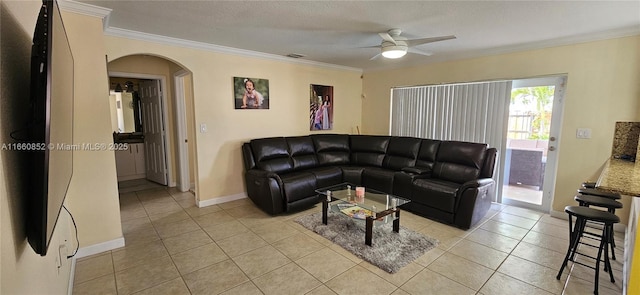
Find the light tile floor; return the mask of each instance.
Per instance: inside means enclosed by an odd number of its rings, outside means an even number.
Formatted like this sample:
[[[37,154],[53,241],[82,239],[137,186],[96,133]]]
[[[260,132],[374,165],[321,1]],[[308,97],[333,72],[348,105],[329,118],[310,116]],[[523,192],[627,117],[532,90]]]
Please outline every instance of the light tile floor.
[[[502,195],[503,199],[510,199],[523,202],[539,205],[542,203],[542,199],[543,193],[539,188],[535,186],[517,185],[503,185]]]
[[[466,231],[403,212],[401,225],[439,239],[440,245],[394,274],[389,274],[362,260],[294,222],[297,216],[320,211],[320,205],[299,213],[272,217],[262,212],[247,199],[197,209],[192,193],[181,193],[174,189],[161,188],[120,194],[121,216],[126,247],[77,260],[73,294],[397,294],[592,294],[594,270],[570,263],[561,280],[555,279],[568,244],[568,222],[535,211],[496,204],[478,226]],[[609,282],[607,273],[600,272],[600,294],[622,294],[622,266],[620,260],[612,262],[616,283]],[[616,232],[616,256],[623,257],[623,234]]]
[[[120,194],[129,192],[133,192],[151,189],[167,187],[160,184],[150,181],[146,179],[134,179],[130,180],[122,181],[118,182],[118,189]]]

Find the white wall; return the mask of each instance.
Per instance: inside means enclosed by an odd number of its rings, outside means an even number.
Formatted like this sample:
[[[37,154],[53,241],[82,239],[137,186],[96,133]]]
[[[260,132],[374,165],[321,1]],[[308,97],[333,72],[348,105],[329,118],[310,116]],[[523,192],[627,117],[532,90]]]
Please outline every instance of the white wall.
[[[133,54],[149,54],[166,58],[182,66],[192,73],[193,82],[194,112],[196,131],[202,123],[207,125],[209,131],[205,133],[196,132],[196,151],[198,184],[196,194],[200,201],[241,194],[245,192],[241,151],[241,144],[249,139],[274,136],[289,136],[310,134],[308,123],[309,111],[308,97],[310,84],[334,85],[334,130],[327,131],[333,133],[348,133],[355,132],[356,126],[360,125],[361,111],[361,72],[335,69],[277,61],[153,43],[111,36],[104,36],[109,61]],[[248,77],[268,79],[270,88],[270,110],[235,110],[233,100],[233,77]]]
[[[74,59],[75,67],[74,142],[78,144],[113,143],[109,98],[109,92],[105,56],[105,49],[102,37],[102,19],[63,11],[63,18]],[[120,213],[114,152],[110,150],[99,151],[82,150],[74,152],[73,175],[67,196],[68,209],[73,213],[77,223],[81,247],[86,247],[111,241],[116,242],[123,239],[120,217]]]
[[[436,84],[442,83],[524,78],[567,73],[568,77],[561,134],[559,138],[557,179],[552,210],[563,212],[565,205],[574,204],[573,197],[577,188],[582,181],[589,180],[595,181],[603,164],[611,154],[615,121],[638,121],[640,117],[640,45],[640,36],[636,36],[564,46],[440,63],[396,70],[370,72],[364,73],[363,88],[365,98],[363,104],[363,131],[369,134],[388,134],[389,122],[390,88],[397,86]],[[576,139],[576,128],[592,128],[592,139]],[[625,224],[628,216],[629,200],[624,199],[624,210],[616,210]]]

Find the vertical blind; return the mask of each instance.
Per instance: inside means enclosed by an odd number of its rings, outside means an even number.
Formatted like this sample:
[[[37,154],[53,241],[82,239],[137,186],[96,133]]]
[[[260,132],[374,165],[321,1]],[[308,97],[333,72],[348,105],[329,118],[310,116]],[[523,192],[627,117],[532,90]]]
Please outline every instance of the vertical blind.
[[[443,140],[453,140],[485,143],[489,146],[497,148],[500,154],[506,146],[506,138],[511,88],[511,81],[496,81],[492,82],[470,83],[392,88],[390,134],[394,136],[407,136]],[[501,189],[499,180],[501,173],[498,168],[502,166],[498,156],[494,178],[499,196]]]

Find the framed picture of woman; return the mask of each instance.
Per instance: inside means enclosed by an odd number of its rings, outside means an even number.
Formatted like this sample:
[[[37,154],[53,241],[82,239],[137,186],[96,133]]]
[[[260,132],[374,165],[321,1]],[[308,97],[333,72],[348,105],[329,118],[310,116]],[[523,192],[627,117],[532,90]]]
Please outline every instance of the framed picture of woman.
[[[329,130],[333,129],[333,86],[316,85],[312,84],[310,86],[310,114],[309,118],[311,131],[325,130]]]
[[[234,77],[233,85],[234,93],[234,101],[235,109],[269,109],[269,81],[265,79],[242,77]]]

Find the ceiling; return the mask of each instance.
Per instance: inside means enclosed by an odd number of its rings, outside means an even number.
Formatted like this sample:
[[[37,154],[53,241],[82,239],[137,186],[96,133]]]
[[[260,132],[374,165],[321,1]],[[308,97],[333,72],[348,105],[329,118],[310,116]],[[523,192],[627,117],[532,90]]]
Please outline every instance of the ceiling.
[[[107,29],[121,29],[282,56],[292,53],[303,55],[301,59],[366,70],[402,67],[472,57],[640,34],[640,1],[379,1],[167,1],[163,0],[129,1],[109,1],[75,0],[113,10],[107,18]],[[417,49],[432,52],[432,57],[409,53],[405,57],[394,60],[380,58],[369,60],[381,50],[363,47],[379,45],[382,39],[376,34],[392,28],[400,28],[408,39],[450,35],[456,35],[457,39],[421,45]]]

